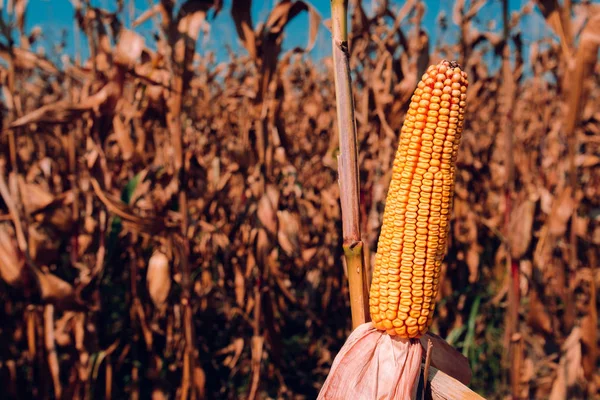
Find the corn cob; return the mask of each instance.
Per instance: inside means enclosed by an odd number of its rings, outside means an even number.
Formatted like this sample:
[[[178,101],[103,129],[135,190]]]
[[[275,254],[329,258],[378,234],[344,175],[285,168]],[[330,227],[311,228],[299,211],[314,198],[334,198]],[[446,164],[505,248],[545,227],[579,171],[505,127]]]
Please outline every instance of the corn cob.
[[[370,292],[369,302],[371,318],[376,328],[404,338],[415,338],[425,333],[432,322],[432,316],[438,291],[441,265],[446,252],[454,190],[456,157],[462,130],[466,103],[467,75],[457,63],[444,60],[437,65],[430,66],[415,90],[401,132],[399,145],[394,161],[392,178],[387,197]]]

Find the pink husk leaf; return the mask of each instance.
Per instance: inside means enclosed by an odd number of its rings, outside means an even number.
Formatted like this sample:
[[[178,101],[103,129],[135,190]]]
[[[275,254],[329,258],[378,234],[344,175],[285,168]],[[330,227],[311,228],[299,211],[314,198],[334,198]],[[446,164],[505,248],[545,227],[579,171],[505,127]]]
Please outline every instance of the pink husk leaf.
[[[413,388],[421,369],[422,347],[418,340],[407,340],[392,336],[375,328],[369,321],[357,327],[348,338],[346,342],[336,357],[326,380],[318,396],[318,400],[349,399],[361,399],[398,400],[411,399]]]

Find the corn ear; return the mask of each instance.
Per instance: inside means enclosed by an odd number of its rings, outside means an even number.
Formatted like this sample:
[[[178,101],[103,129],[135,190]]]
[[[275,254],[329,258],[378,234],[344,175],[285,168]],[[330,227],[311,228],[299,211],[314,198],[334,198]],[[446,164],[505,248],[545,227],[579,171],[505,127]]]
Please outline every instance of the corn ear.
[[[416,338],[425,333],[432,322],[432,316],[438,291],[441,265],[446,252],[455,181],[455,165],[463,125],[466,104],[467,76],[457,63],[444,60],[437,65],[430,66],[415,90],[401,132],[400,141],[393,165],[392,178],[387,197],[370,292],[369,307],[374,327],[405,338]]]

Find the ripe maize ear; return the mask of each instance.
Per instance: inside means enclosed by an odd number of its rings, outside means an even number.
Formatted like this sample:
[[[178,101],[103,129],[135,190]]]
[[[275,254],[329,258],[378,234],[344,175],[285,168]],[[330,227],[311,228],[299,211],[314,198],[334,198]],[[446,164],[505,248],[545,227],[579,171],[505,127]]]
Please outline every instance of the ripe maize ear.
[[[422,77],[413,95],[401,132],[399,146],[394,160],[392,177],[386,201],[369,298],[370,315],[375,327],[390,334],[406,338],[416,338],[425,333],[432,322],[432,316],[438,291],[441,265],[446,252],[454,190],[456,157],[463,126],[466,103],[467,75],[457,63],[444,60],[437,65],[430,66]]]

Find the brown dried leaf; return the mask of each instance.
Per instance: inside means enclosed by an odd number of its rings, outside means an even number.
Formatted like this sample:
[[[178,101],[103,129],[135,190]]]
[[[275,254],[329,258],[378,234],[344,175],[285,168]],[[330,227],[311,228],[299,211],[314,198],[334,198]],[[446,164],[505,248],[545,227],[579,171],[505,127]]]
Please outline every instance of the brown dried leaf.
[[[169,399],[169,395],[163,387],[154,387],[152,390],[152,395],[151,399],[154,400],[167,400]]]
[[[231,14],[235,24],[238,36],[242,42],[242,44],[249,54],[252,59],[256,59],[257,54],[255,34],[253,30],[253,25],[251,15],[251,1],[245,0],[234,0],[231,9]]]
[[[252,336],[251,345],[251,359],[252,377],[250,391],[248,397],[250,399],[254,399],[256,395],[258,388],[260,377],[261,361],[263,352],[264,342],[264,336]]]
[[[114,51],[114,62],[121,65],[129,68],[133,68],[135,64],[139,62],[141,56],[145,46],[145,40],[142,36],[131,30],[123,29],[120,33],[117,41],[117,45]]]
[[[54,200],[54,196],[39,184],[31,183],[26,183],[22,176],[18,176],[18,181],[24,208],[26,213],[30,215],[50,205]]]
[[[574,328],[566,339],[562,346],[564,352],[566,375],[566,383],[568,387],[573,386],[577,381],[583,377],[581,342],[581,329],[577,327]]]
[[[312,248],[310,248],[302,250],[302,259],[304,263],[309,263],[316,254],[318,250],[318,248],[314,247]]]
[[[552,388],[549,396],[549,400],[562,400],[567,399],[567,392],[566,373],[565,369],[566,367],[566,363],[564,357],[561,357],[559,365],[556,372],[556,377],[553,384],[552,383]]]
[[[71,311],[66,311],[59,320],[56,321],[54,334],[56,342],[59,346],[64,347],[69,346],[72,342],[71,334],[72,328],[72,323],[75,313]]]
[[[536,289],[532,287],[529,293],[529,307],[527,319],[527,323],[534,329],[547,334],[552,334],[552,323],[551,318],[546,309],[543,302],[542,302]]]
[[[200,398],[205,398],[206,396],[205,390],[206,382],[206,375],[204,371],[200,366],[196,366],[194,369],[193,379],[194,385],[196,392]]]
[[[146,278],[149,295],[153,302],[155,307],[162,312],[166,307],[166,302],[170,291],[171,285],[170,265],[169,260],[166,254],[159,250],[156,250],[150,258],[148,265]]]
[[[286,254],[289,256],[296,254],[299,250],[299,244],[298,235],[301,228],[299,216],[286,210],[281,211],[277,211],[278,223],[279,228],[277,236],[279,244]]]
[[[121,119],[121,118],[118,114],[113,117],[113,127],[116,139],[122,152],[122,156],[124,160],[130,160],[133,155],[135,150],[135,146],[130,134],[130,129],[125,125]]]
[[[223,365],[231,369],[234,369],[238,362],[242,353],[244,346],[244,342],[243,338],[236,338],[231,344],[215,353],[217,355],[221,355],[230,353],[234,353],[225,358]]]
[[[272,34],[280,34],[289,21],[291,20],[302,11],[307,11],[309,14],[308,42],[304,49],[300,48],[296,48],[295,51],[306,52],[310,51],[313,47],[316,40],[321,17],[317,10],[309,3],[299,0],[296,1],[282,2],[276,5],[276,6],[271,12],[266,22],[265,27]]]
[[[156,3],[151,7],[142,12],[133,22],[132,25],[134,28],[142,24],[151,18],[152,18],[161,12],[162,8],[162,4],[158,3]]]
[[[257,214],[258,218],[263,226],[272,234],[276,234],[278,230],[277,225],[277,196],[269,195],[269,190],[260,198],[258,205]]]
[[[39,264],[50,264],[56,260],[59,252],[60,243],[51,237],[48,230],[44,229],[44,227],[37,223],[29,225],[28,232],[28,246],[30,258]]]
[[[562,46],[564,55],[568,58],[570,58],[570,54],[569,47],[571,44],[572,39],[571,32],[570,19],[564,15],[565,12],[557,0],[535,0],[542,14],[556,35],[558,35]]]
[[[554,200],[550,214],[547,221],[549,232],[552,236],[558,237],[562,236],[566,231],[568,222],[576,206],[576,201],[572,195],[572,190],[570,187],[566,187]]]
[[[19,118],[11,123],[9,127],[14,128],[24,126],[31,123],[66,123],[78,118],[82,112],[98,108],[112,98],[117,97],[120,93],[120,87],[114,82],[110,82],[95,94],[89,97],[77,104],[71,104],[64,100],[43,106]]]
[[[140,217],[134,214],[129,206],[113,196],[104,192],[96,179],[92,178],[91,183],[95,193],[100,201],[106,206],[108,210],[121,218],[128,228],[141,232],[150,233],[160,231],[164,225],[164,221],[157,218],[144,217]]]
[[[16,25],[19,30],[21,34],[24,34],[25,22],[25,13],[27,4],[27,0],[15,0],[14,3],[14,10],[16,21]]]
[[[263,229],[258,229],[257,237],[256,242],[256,260],[259,267],[264,267],[268,265],[268,259],[271,247],[270,242],[268,238],[267,232]]]
[[[422,346],[425,350],[427,347],[427,342],[432,341],[435,351],[432,351],[431,365],[467,386],[470,382],[472,377],[472,372],[467,358],[461,353],[449,344],[441,337],[431,332],[428,332],[419,339]]]
[[[239,307],[243,307],[245,300],[245,280],[241,270],[237,265],[234,269],[234,283],[236,302]]]
[[[525,253],[529,247],[532,236],[532,228],[536,204],[530,200],[524,200],[523,202],[513,209],[510,219],[509,230],[510,234],[508,236],[512,258],[519,260]]]
[[[581,332],[582,358],[582,365],[585,377],[589,382],[597,372],[596,364],[598,357],[598,343],[597,339],[598,329],[598,319],[596,303],[597,291],[596,281],[592,275],[591,270],[589,273],[585,273],[585,277],[588,282],[590,294],[587,307],[587,313],[582,317],[580,322]]]
[[[19,250],[26,255],[27,249],[27,243],[21,221],[19,210],[15,201],[13,198],[13,194],[17,193],[16,188],[11,195],[11,193],[4,177],[4,164],[2,160],[0,160],[0,195],[9,211],[10,217],[14,225],[16,238]],[[14,172],[9,175],[9,182],[16,183]]]
[[[472,283],[476,282],[478,278],[479,267],[480,257],[480,248],[476,244],[472,244],[467,251],[466,256],[466,262],[469,269],[469,282]]]
[[[0,278],[10,286],[17,286],[22,284],[25,263],[23,257],[20,257],[15,237],[14,230],[8,223],[2,223],[0,226]]]
[[[600,164],[600,157],[595,155],[589,154],[579,154],[576,158],[576,165],[579,167],[587,168],[594,167]]]
[[[20,69],[31,70],[38,68],[50,74],[54,75],[60,73],[59,69],[54,64],[43,57],[28,50],[14,47],[12,48],[12,52],[2,45],[0,45],[0,57],[4,59],[8,62],[14,62],[15,67]]]
[[[54,306],[50,304],[44,306],[44,311],[43,315],[44,323],[44,341],[47,357],[48,367],[54,388],[54,392],[57,397],[60,397],[62,393],[62,385],[59,377],[60,371],[58,357],[55,347],[54,324]]]
[[[40,296],[43,301],[60,305],[69,305],[73,303],[75,294],[72,286],[68,283],[50,272],[44,272],[36,269],[34,271],[39,283]]]

